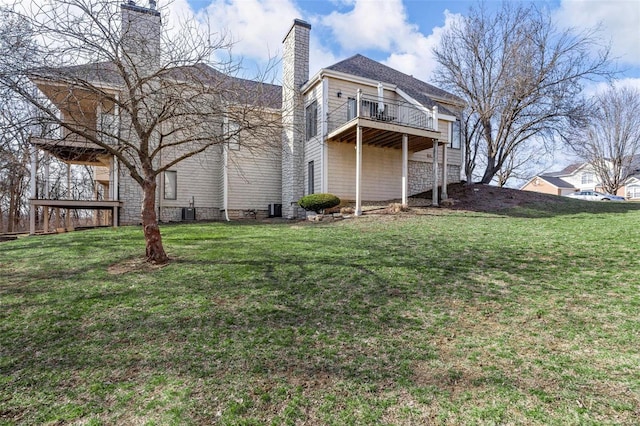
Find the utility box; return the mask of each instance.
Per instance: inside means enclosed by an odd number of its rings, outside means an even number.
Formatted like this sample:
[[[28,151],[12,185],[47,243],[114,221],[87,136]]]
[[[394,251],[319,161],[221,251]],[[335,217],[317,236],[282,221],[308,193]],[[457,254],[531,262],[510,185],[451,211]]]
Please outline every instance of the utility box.
[[[268,207],[268,215],[270,218],[277,217],[282,217],[282,204],[269,204]]]
[[[183,208],[182,209],[182,221],[195,221],[196,217],[195,207],[185,207]]]

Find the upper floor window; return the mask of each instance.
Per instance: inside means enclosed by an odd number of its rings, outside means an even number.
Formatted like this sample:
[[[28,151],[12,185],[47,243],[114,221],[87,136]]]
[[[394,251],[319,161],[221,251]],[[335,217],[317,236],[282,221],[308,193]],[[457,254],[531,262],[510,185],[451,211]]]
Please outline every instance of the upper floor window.
[[[227,143],[230,150],[240,150],[240,125],[236,122],[230,120],[227,124]]]
[[[461,124],[459,120],[457,120],[453,122],[451,126],[452,130],[451,135],[451,148],[456,149],[460,149],[461,147]]]
[[[588,172],[586,172],[582,174],[581,179],[581,184],[590,184],[594,183],[594,173]]]
[[[315,100],[307,106],[305,111],[306,125],[306,139],[308,140],[314,137],[318,134],[318,124],[317,115],[318,111],[317,102]]]

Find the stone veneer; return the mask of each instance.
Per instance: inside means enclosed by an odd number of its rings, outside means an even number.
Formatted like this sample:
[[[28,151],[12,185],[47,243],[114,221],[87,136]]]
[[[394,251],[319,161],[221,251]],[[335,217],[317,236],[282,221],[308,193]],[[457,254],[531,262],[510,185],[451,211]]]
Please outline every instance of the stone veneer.
[[[413,195],[433,189],[433,162],[409,161],[408,177],[409,195]],[[447,167],[447,184],[460,182],[460,170],[461,172],[460,166],[448,164]],[[441,173],[442,167],[442,163],[438,163],[438,169]]]
[[[126,168],[124,172],[121,169],[119,180],[119,200],[123,202],[123,207],[119,209],[119,225],[132,225],[141,224],[142,190],[139,184],[128,174]]]
[[[219,220],[224,218],[220,209],[211,207],[197,207],[196,205],[195,210],[196,215],[195,220]],[[162,222],[182,222],[182,207],[162,207],[159,220]]]
[[[296,19],[284,40],[283,55],[282,116],[282,213],[284,218],[295,218],[301,216],[302,212],[296,202],[304,195],[304,143],[305,131],[304,102],[300,88],[309,79],[309,38],[311,25],[304,21]]]

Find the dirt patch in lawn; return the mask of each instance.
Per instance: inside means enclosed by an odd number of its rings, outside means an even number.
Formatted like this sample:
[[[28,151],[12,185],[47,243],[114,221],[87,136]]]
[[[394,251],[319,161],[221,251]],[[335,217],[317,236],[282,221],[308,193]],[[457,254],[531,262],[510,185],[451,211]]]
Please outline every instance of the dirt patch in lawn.
[[[169,264],[170,262],[160,265],[151,263],[146,261],[145,257],[136,257],[134,258],[125,259],[119,262],[113,264],[108,267],[107,272],[112,275],[119,275],[134,272],[152,272],[160,269]]]

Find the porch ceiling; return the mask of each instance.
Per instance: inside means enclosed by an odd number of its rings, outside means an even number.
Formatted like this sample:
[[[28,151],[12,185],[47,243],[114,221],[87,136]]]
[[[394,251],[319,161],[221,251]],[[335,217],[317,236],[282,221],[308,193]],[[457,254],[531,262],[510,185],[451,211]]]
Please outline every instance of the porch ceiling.
[[[57,139],[31,138],[31,143],[35,146],[49,153],[59,159],[67,163],[74,164],[101,165],[108,165],[108,153],[105,149],[85,140],[73,139]]]
[[[359,124],[362,129],[362,144],[385,148],[402,149],[402,134],[408,134],[408,149],[412,152],[416,152],[432,148],[435,141],[439,139],[441,135],[439,132],[421,129],[395,124],[380,122],[362,118],[358,118],[350,121],[329,134],[327,138],[328,141],[337,142],[355,143],[356,137],[357,125]]]

